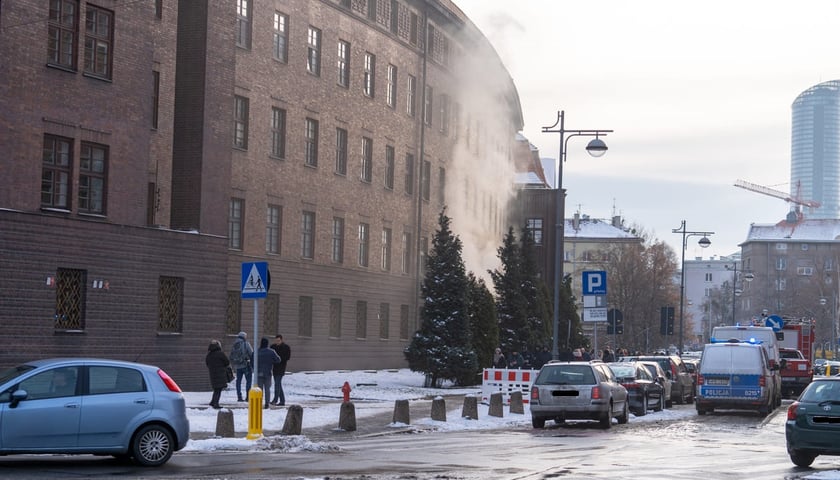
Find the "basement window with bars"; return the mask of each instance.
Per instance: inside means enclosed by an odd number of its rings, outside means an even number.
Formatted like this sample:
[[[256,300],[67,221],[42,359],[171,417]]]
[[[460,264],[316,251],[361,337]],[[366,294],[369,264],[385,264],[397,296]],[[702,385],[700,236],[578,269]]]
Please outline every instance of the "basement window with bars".
[[[59,268],[56,275],[56,298],[55,321],[55,329],[65,331],[84,330],[85,297],[86,291],[86,270]]]
[[[241,321],[241,292],[237,291],[228,291],[227,294],[226,313],[225,320],[225,327],[226,333],[235,335],[240,331]]]
[[[184,279],[179,277],[168,277],[162,276],[159,280],[159,321],[158,328],[160,332],[177,333],[181,333],[183,329],[183,319],[182,321],[183,307]]]

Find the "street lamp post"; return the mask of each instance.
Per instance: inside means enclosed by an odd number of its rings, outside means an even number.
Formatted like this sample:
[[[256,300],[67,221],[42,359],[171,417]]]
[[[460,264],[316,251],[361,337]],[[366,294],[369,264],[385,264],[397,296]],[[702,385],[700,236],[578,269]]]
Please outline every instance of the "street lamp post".
[[[703,248],[708,247],[711,243],[707,236],[715,234],[712,232],[686,231],[686,221],[682,220],[680,228],[672,230],[672,233],[682,233],[681,271],[680,286],[680,306],[679,329],[679,352],[681,356],[684,351],[684,301],[685,279],[685,251],[687,247],[687,239],[692,236],[703,236],[697,243]]]
[[[613,132],[613,130],[592,129],[588,130],[573,130],[565,128],[564,110],[560,110],[554,125],[542,128],[543,133],[560,133],[558,168],[557,172],[555,212],[555,247],[554,270],[552,359],[559,359],[558,339],[559,335],[559,297],[563,266],[564,246],[565,200],[565,191],[562,186],[563,176],[563,164],[566,159],[566,145],[569,139],[576,136],[592,136],[596,137],[587,144],[586,149],[590,155],[597,158],[605,154],[608,148],[606,144],[599,137]],[[566,348],[570,348],[571,326],[571,321],[568,322]]]

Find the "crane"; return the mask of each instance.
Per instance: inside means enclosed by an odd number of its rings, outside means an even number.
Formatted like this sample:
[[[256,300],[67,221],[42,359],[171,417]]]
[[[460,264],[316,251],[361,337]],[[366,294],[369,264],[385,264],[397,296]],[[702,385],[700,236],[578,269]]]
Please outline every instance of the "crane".
[[[735,181],[734,186],[758,193],[785,200],[787,202],[793,204],[790,211],[795,214],[797,220],[802,220],[801,206],[805,206],[812,210],[821,206],[820,202],[812,200],[803,200],[800,195],[801,182],[797,181],[795,195],[791,195],[787,193],[768,187],[738,179]]]

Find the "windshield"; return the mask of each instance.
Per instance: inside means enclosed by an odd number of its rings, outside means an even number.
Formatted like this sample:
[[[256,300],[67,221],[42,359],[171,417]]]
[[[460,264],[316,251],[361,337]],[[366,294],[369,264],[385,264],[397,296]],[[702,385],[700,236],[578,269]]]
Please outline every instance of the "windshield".
[[[23,374],[35,368],[34,366],[28,365],[18,365],[18,366],[0,370],[0,384],[6,383],[8,381],[18,377]]]
[[[803,393],[800,399],[801,402],[808,402],[819,403],[829,401],[840,402],[840,382],[834,381],[813,381],[806,389]]]

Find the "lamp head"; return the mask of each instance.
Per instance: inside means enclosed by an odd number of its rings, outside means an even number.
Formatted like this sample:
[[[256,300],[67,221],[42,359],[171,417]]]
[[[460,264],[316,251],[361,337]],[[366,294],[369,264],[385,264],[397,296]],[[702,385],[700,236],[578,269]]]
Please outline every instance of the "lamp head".
[[[597,137],[590,141],[586,147],[587,152],[593,157],[601,157],[607,152],[608,148],[604,141]]]
[[[711,245],[711,242],[708,237],[704,236],[698,241],[699,247],[706,248]]]
[[[747,273],[744,275],[744,279],[749,282],[752,281],[755,277],[756,276],[752,273]]]

